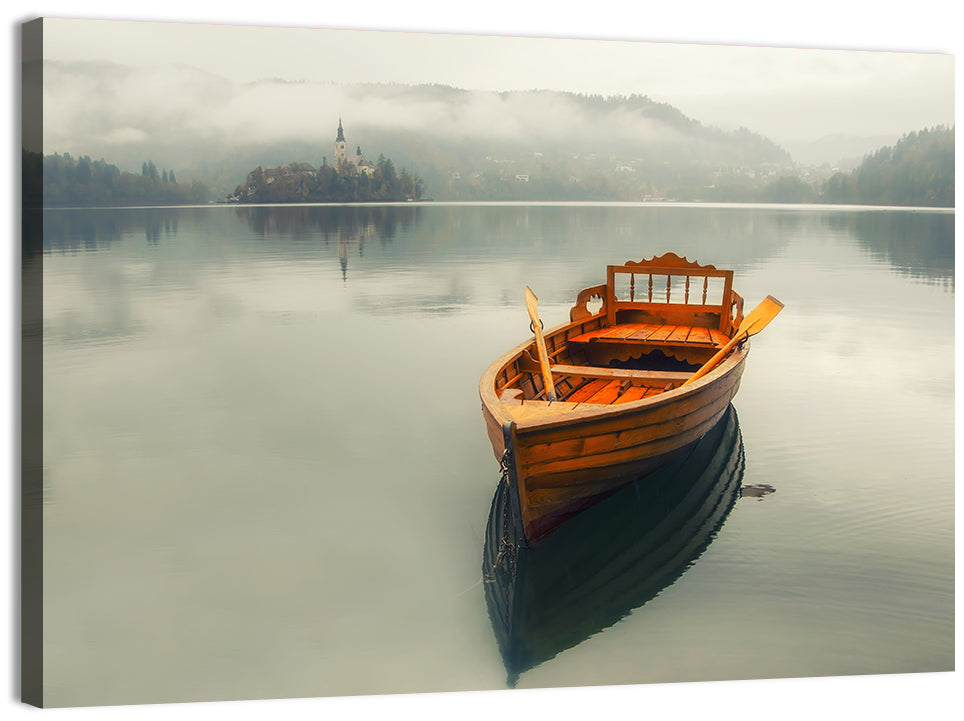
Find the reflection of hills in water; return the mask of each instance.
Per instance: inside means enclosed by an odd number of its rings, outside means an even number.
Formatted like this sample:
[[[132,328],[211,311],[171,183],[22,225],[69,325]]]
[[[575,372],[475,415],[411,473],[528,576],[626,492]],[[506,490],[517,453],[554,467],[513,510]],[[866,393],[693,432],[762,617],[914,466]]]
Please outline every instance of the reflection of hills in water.
[[[186,209],[170,208],[103,208],[80,209],[34,210],[24,212],[23,245],[25,257],[40,252],[76,252],[108,249],[125,235],[143,232],[145,241],[148,245],[157,245],[160,241],[177,235],[179,220],[184,217]]]
[[[504,205],[496,204],[460,205],[422,204],[389,206],[282,206],[236,208],[238,215],[258,234],[277,234],[296,239],[316,237],[339,240],[339,260],[347,271],[346,246],[356,246],[360,255],[366,242],[391,242],[397,234],[408,231],[406,252],[414,263],[448,253],[477,255],[481,251],[502,256],[531,246],[535,238],[541,255],[574,258],[584,255],[598,264],[601,238],[605,240],[605,253],[619,258],[652,255],[670,248],[690,258],[713,258],[718,265],[740,269],[780,255],[795,236],[823,228],[854,237],[875,256],[890,262],[897,272],[941,282],[953,277],[953,213],[835,208],[745,206],[695,205]],[[595,278],[574,280],[580,288]]]
[[[243,220],[257,235],[298,239],[306,239],[336,237],[376,239],[385,242],[391,241],[400,232],[419,225],[424,206],[413,205],[354,205],[348,206],[295,205],[291,206],[246,206],[236,208],[237,217]]]
[[[237,209],[237,217],[245,221],[251,230],[260,237],[277,237],[300,241],[321,241],[326,248],[334,242],[341,268],[342,278],[347,281],[350,255],[354,252],[363,258],[366,245],[375,242],[385,245],[392,242],[398,234],[419,226],[423,206],[405,205],[355,205],[349,206],[296,205],[292,206],[246,206]]]
[[[846,225],[852,232],[860,247],[868,251],[875,260],[888,262],[897,273],[921,280],[947,284],[952,291],[955,277],[954,212],[928,213],[898,213],[861,212],[856,214],[841,216],[833,226],[838,228]]]
[[[210,239],[211,253],[195,247],[198,262],[221,262],[224,256],[216,247],[240,237],[238,223],[246,226],[255,243],[266,244],[291,240],[285,252],[317,258],[318,248],[334,248],[347,273],[351,255],[362,255],[367,244],[390,246],[397,237],[405,236],[404,253],[393,253],[393,262],[421,266],[448,257],[475,260],[481,256],[512,257],[529,248],[544,258],[572,259],[579,268],[587,261],[585,276],[563,279],[575,289],[595,282],[601,253],[610,258],[644,257],[669,248],[692,259],[712,258],[716,264],[738,270],[778,256],[796,236],[828,231],[853,238],[876,259],[888,262],[899,273],[924,280],[954,284],[954,212],[831,208],[807,209],[730,206],[577,205],[463,205],[401,204],[338,206],[317,205],[167,208],[62,209],[42,211],[42,223],[25,214],[23,234],[24,257],[43,252],[89,251],[107,248],[122,238],[142,234],[148,244],[161,244],[178,234],[179,224]],[[559,292],[568,299],[571,289],[560,284]]]
[[[536,548],[519,548],[506,485],[500,482],[490,510],[483,554],[486,605],[512,687],[522,674],[612,625],[671,585],[702,553],[715,536],[740,493],[744,464],[743,446],[735,409],[731,405],[722,419],[685,456],[639,480],[564,524]]]

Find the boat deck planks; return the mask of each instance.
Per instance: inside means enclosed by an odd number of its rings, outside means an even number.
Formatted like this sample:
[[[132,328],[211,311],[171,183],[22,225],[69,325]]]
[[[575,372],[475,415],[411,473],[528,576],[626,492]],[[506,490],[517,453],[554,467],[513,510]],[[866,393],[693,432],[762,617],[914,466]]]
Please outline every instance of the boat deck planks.
[[[619,343],[642,343],[722,348],[730,338],[717,329],[696,326],[643,323],[624,323],[614,327],[605,327],[584,333],[569,339],[570,343],[606,342]]]
[[[628,389],[615,400],[612,404],[620,404],[630,402],[644,398],[652,389],[645,386],[633,386]]]
[[[711,344],[715,345],[709,329],[698,326],[691,328],[688,338],[688,342],[696,344],[697,343],[711,345]]]
[[[605,387],[610,382],[606,379],[594,379],[577,388],[563,400],[570,401],[568,402],[580,403],[589,401],[594,395]]]
[[[602,389],[589,398],[589,402],[599,404],[607,405],[612,403],[619,396],[621,388],[621,381],[617,380],[611,380]]]

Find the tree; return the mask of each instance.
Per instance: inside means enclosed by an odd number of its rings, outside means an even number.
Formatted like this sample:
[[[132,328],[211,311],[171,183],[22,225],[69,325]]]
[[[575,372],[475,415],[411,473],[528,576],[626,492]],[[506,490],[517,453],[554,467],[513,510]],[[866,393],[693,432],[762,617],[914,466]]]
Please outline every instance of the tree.
[[[90,160],[89,156],[82,156],[78,161],[76,166],[75,181],[78,183],[86,185],[90,183],[92,178],[92,172]]]
[[[259,167],[249,173],[245,184],[237,188],[228,198],[233,201],[251,203],[276,202],[391,202],[409,199],[421,199],[425,185],[423,180],[403,169],[400,176],[396,175],[394,164],[391,160],[382,155],[372,173],[361,172],[355,164],[346,164],[338,169],[325,163],[317,169],[306,163],[298,162],[267,170]]]
[[[90,206],[147,204],[154,205],[176,204],[189,202],[202,203],[209,198],[210,191],[202,184],[196,183],[189,189],[175,187],[173,170],[166,173],[167,183],[157,183],[157,170],[151,161],[143,163],[140,175],[120,171],[117,167],[103,160],[93,161],[86,155],[75,160],[69,154],[59,155],[54,154],[42,158],[43,176],[43,204],[52,207],[67,205]]]
[[[813,201],[816,196],[816,190],[811,186],[795,176],[784,176],[764,187],[761,193],[761,200],[765,202],[780,203],[804,203]]]
[[[822,189],[823,200],[832,203],[855,203],[909,206],[917,205],[941,207],[954,207],[954,128],[937,127],[907,134],[893,147],[884,147],[865,158],[861,165],[848,175],[837,173],[825,182]]]

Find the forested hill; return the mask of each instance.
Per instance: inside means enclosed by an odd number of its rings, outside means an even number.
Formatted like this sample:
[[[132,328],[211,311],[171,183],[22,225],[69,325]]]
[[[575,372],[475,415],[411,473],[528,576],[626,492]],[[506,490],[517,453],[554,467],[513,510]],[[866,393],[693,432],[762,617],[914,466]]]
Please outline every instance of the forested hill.
[[[69,97],[83,100],[76,113],[95,106],[110,110],[86,116],[86,123],[70,122],[73,114],[63,111],[45,122],[45,146],[49,152],[107,160],[136,175],[144,159],[152,158],[159,167],[175,168],[179,183],[203,182],[223,201],[254,167],[273,168],[300,161],[319,168],[331,163],[339,116],[343,119],[350,150],[359,145],[371,159],[382,154],[424,179],[426,195],[437,200],[636,200],[648,197],[702,199],[706,186],[727,186],[735,197],[771,174],[793,166],[786,150],[750,129],[725,130],[713,126],[713,117],[694,120],[675,107],[642,94],[608,96],[537,90],[503,92],[468,90],[439,85],[320,83],[274,79],[245,84],[183,66],[144,68],[105,63],[68,63],[45,61],[36,69],[46,89],[73,88]],[[164,102],[143,104],[130,87],[166,87]]]
[[[618,96],[586,95],[554,91],[481,92],[436,85],[408,86],[375,85],[346,87],[352,98],[363,98],[384,107],[398,107],[389,119],[352,118],[352,133],[364,138],[363,146],[389,155],[401,165],[416,168],[425,182],[428,195],[438,200],[639,200],[647,198],[708,199],[707,188],[737,188],[734,194],[746,194],[745,189],[794,166],[789,153],[772,141],[748,129],[723,130],[688,117],[677,108],[642,95]]]
[[[510,199],[515,200],[641,200],[646,189],[657,187],[656,177],[676,178],[677,184],[663,186],[673,199],[687,199],[687,187],[697,199],[737,202],[823,203],[939,207],[955,206],[955,129],[939,126],[907,134],[892,147],[886,145],[867,157],[852,173],[837,173],[825,181],[807,181],[790,166],[762,173],[753,182],[738,172],[728,175],[718,170],[709,174],[710,184],[679,183],[709,171],[699,166],[680,167],[664,164],[632,170],[623,167],[607,174],[601,169],[562,181],[559,169],[544,156],[534,176],[516,174],[516,163],[490,160],[491,167],[482,171],[467,171],[463,180],[456,171],[441,179],[449,194],[460,194],[460,200]],[[43,156],[23,151],[23,199],[25,207],[189,204],[225,200],[200,180],[180,185],[173,170],[159,170],[152,161],[143,162],[141,174],[124,172],[103,160],[93,161],[87,156],[75,158],[68,154]],[[372,176],[338,173],[325,163],[317,169],[302,161],[267,170],[260,167],[249,173],[245,185],[237,187],[231,199],[237,202],[378,202],[423,199],[427,187],[424,179],[404,169],[396,175],[393,163],[381,155]],[[574,158],[562,171],[574,172]]]
[[[44,144],[57,154],[24,160],[25,179],[43,180],[42,200],[49,205],[112,205],[223,202],[230,196],[241,202],[272,202],[254,194],[238,195],[238,187],[256,167],[264,169],[265,180],[282,181],[262,195],[282,194],[296,199],[331,198],[378,200],[421,198],[443,201],[615,201],[818,202],[948,206],[953,204],[953,128],[915,129],[894,146],[876,151],[852,174],[853,164],[824,163],[806,166],[795,162],[785,149],[749,128],[727,130],[712,126],[713,118],[692,119],[675,107],[644,95],[604,96],[541,90],[502,92],[465,90],[442,85],[336,84],[272,80],[243,84],[182,67],[146,69],[107,64],[43,62],[43,86],[75,88],[70,97],[83,99],[83,106],[109,108],[78,125],[68,111],[45,119]],[[409,169],[407,176],[341,178],[331,174],[340,117],[350,148],[361,148],[367,156],[391,158],[396,168]],[[136,96],[127,88],[169,87],[163,103],[123,105]],[[244,187],[265,190],[270,183],[254,182]],[[283,178],[283,169],[296,166],[301,170]],[[124,132],[118,132],[118,118],[123,118]]]
[[[905,206],[953,207],[955,202],[955,129],[938,126],[932,129],[912,132],[900,139],[893,147],[885,146],[869,156],[850,174],[837,173],[824,184],[822,196],[823,202]]]
[[[174,170],[158,169],[153,161],[144,161],[140,174],[126,172],[102,159],[93,161],[88,155],[75,158],[68,153],[42,156],[38,153],[22,150],[23,199],[24,207],[103,206],[162,205],[205,203],[210,199],[210,193],[206,185],[198,181],[179,185]]]

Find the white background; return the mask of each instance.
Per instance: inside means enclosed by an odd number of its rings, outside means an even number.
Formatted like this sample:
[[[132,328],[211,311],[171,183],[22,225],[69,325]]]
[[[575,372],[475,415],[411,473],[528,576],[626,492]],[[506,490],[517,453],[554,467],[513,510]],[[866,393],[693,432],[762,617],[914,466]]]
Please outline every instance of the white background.
[[[918,0],[914,2],[819,0],[792,4],[761,0],[690,0],[678,3],[600,0],[590,3],[495,0],[469,4],[440,0],[343,0],[336,2],[274,0],[262,3],[183,1],[147,4],[101,0],[30,5],[16,1],[6,4],[8,49],[4,56],[9,111],[4,118],[8,131],[2,150],[7,241],[0,255],[2,278],[0,331],[4,351],[0,355],[0,401],[6,412],[0,415],[0,464],[10,481],[4,494],[4,552],[0,557],[3,648],[0,679],[6,689],[4,706],[18,718],[37,712],[19,703],[18,597],[19,531],[19,217],[18,208],[20,136],[19,111],[20,23],[40,16],[148,20],[538,36],[958,53],[962,32],[955,0]],[[916,675],[524,691],[247,702],[57,710],[44,712],[68,719],[213,718],[351,718],[488,719],[498,714],[572,719],[649,718],[848,719],[949,718],[960,712],[962,698],[958,673]]]

